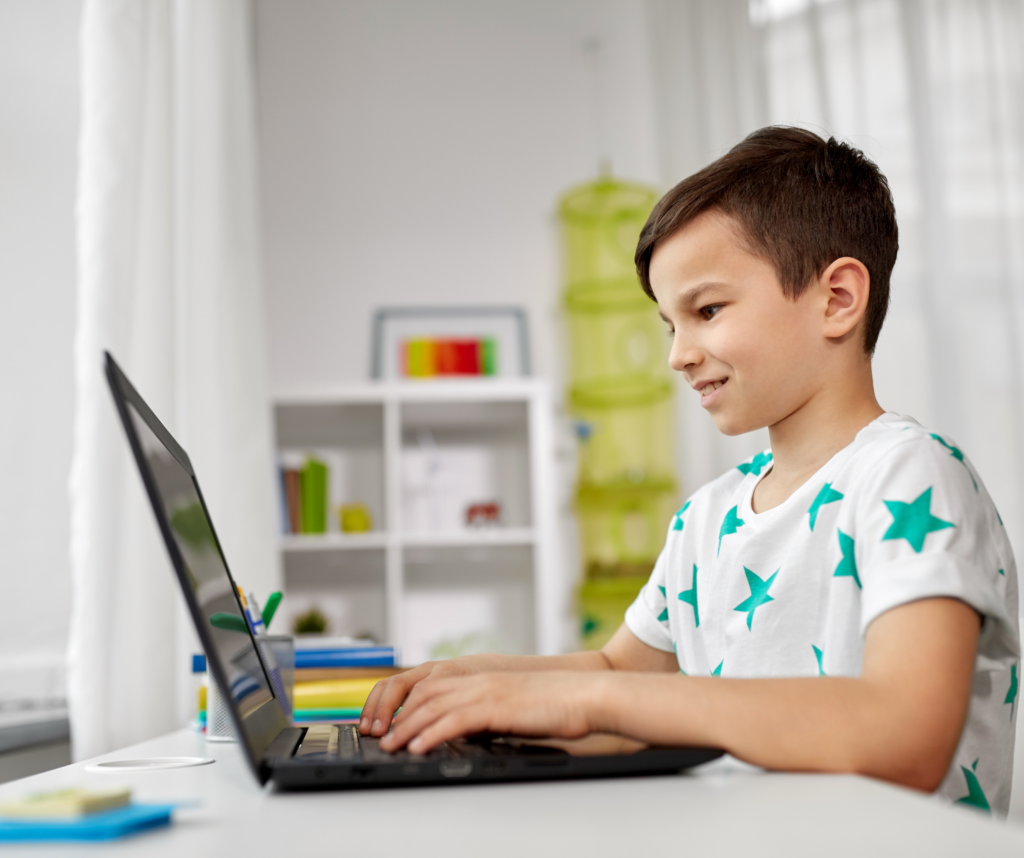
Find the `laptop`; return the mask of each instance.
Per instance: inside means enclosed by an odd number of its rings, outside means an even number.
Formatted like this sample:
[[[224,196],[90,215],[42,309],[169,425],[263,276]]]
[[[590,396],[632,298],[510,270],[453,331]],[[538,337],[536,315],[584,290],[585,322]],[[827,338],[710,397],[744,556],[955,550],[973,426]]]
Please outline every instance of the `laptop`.
[[[352,788],[675,773],[721,756],[720,749],[643,747],[627,752],[609,752],[608,740],[583,741],[569,749],[518,737],[484,734],[448,742],[423,755],[382,751],[376,738],[360,736],[354,724],[293,726],[279,703],[282,684],[270,647],[262,647],[246,623],[210,623],[215,613],[245,617],[237,591],[188,456],[143,400],[109,353],[105,353],[105,370],[112,394],[196,631],[207,655],[208,670],[227,703],[235,732],[253,775],[261,785],[271,781],[282,789]],[[623,740],[611,740],[619,751],[625,751]]]

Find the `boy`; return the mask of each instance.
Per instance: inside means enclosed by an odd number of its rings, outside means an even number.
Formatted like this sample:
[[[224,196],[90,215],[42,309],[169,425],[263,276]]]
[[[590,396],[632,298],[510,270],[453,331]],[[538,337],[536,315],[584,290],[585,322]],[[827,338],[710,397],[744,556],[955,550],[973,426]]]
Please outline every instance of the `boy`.
[[[676,514],[652,577],[603,651],[552,657],[476,656],[425,665],[377,685],[363,710],[360,731],[382,737],[399,705],[403,707],[382,747],[423,752],[444,740],[481,730],[572,738],[600,731],[651,744],[713,746],[767,769],[862,773],[1005,814],[1009,803],[1019,672],[1016,566],[1001,521],[977,473],[952,441],[882,409],[874,398],[870,360],[888,305],[889,277],[898,252],[895,212],[886,179],[858,150],[795,128],[766,128],[753,134],[716,162],[679,184],[659,202],[642,232],[635,258],[640,281],[672,331],[670,363],[696,391],[721,432],[732,435],[768,426],[772,447],[700,489]]]

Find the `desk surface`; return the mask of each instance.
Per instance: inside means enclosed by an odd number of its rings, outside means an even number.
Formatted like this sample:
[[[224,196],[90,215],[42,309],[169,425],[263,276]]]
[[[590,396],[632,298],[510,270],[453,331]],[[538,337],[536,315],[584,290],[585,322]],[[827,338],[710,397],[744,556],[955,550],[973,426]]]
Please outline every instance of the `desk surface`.
[[[855,856],[859,858],[916,855],[1024,856],[1024,831],[962,808],[950,808],[930,798],[858,777],[764,773],[725,759],[679,776],[547,783],[472,785],[348,792],[281,793],[257,787],[235,744],[206,743],[204,738],[185,730],[96,759],[123,759],[159,756],[207,756],[217,760],[211,766],[155,772],[104,774],[84,772],[81,763],[0,786],[0,798],[69,785],[130,785],[141,802],[181,801],[196,805],[178,811],[172,827],[103,847],[103,852],[155,856],[298,855],[338,854],[376,856],[400,851],[414,858],[436,856],[607,856],[680,854],[713,856]],[[3,847],[3,855],[44,856],[82,854],[83,846]]]

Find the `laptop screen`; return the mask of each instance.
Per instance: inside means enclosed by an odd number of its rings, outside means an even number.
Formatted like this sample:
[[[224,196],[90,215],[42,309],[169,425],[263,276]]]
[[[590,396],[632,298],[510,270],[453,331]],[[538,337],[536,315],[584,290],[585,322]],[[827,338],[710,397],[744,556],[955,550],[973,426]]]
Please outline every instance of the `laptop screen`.
[[[206,652],[212,675],[230,699],[250,757],[254,767],[280,728],[287,725],[244,617],[234,582],[230,575],[188,458],[138,395],[108,355],[108,376],[129,434],[137,443],[132,445],[156,515]]]
[[[130,404],[129,411],[184,566],[195,600],[204,619],[221,664],[227,670],[230,693],[243,719],[272,695],[268,681],[246,626],[235,590],[192,477],[161,442]]]

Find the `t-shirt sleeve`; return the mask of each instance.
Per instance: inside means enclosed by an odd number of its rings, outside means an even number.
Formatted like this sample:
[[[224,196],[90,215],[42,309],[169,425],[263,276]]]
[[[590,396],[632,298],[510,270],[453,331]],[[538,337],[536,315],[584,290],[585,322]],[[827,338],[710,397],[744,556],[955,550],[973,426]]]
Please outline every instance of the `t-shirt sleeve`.
[[[645,644],[659,650],[671,652],[674,648],[668,620],[668,610],[665,581],[668,563],[668,555],[676,541],[670,530],[670,536],[656,563],[649,580],[644,586],[636,599],[627,610],[625,617],[625,623],[632,633]]]
[[[838,540],[842,558],[834,574],[852,576],[862,588],[860,627],[862,634],[879,615],[898,606],[925,598],[948,597],[959,599],[996,623],[995,635],[1005,652],[1018,652],[1016,625],[1006,606],[1007,571],[1014,573],[1012,553],[992,501],[961,454],[954,455],[949,444],[917,435],[887,451],[865,474],[857,502],[855,519],[850,534],[839,529]]]

